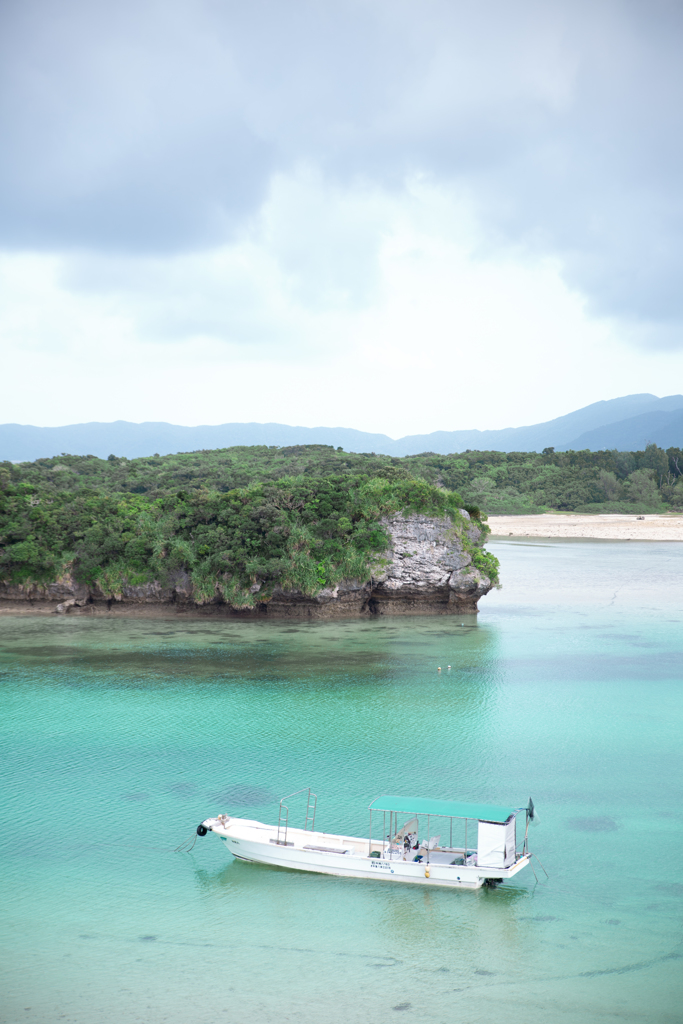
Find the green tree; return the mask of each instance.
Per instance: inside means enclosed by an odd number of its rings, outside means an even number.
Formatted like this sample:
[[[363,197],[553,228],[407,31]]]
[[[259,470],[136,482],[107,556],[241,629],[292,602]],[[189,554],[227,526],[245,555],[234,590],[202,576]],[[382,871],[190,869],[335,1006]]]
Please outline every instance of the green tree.
[[[625,490],[628,497],[631,501],[653,506],[661,504],[661,497],[654,478],[652,469],[639,469],[630,474],[625,485]]]
[[[621,483],[614,472],[600,469],[598,476],[598,482],[604,493],[606,500],[611,501],[617,501],[621,499],[623,495],[623,487]]]
[[[656,444],[652,443],[647,445],[644,453],[638,455],[638,469],[651,469],[658,486],[661,486],[669,471],[669,458],[666,451],[659,448]]]

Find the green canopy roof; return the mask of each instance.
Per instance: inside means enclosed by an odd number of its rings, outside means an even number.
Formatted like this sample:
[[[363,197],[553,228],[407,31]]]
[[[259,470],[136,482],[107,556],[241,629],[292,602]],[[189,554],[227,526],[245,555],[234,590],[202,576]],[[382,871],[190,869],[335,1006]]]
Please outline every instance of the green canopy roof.
[[[468,818],[503,823],[512,815],[521,810],[526,810],[526,807],[502,806],[479,804],[472,804],[450,801],[419,798],[410,798],[394,796],[381,796],[374,800],[370,805],[369,809],[373,811],[387,811],[410,814],[424,814],[449,817]]]

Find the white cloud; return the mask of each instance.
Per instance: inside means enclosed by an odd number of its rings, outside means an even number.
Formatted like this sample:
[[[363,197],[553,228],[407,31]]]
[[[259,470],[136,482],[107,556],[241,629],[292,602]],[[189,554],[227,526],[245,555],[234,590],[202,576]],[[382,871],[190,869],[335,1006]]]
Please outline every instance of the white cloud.
[[[483,225],[507,245],[533,245],[540,256],[556,257],[568,282],[583,289],[596,311],[629,321],[663,325],[662,344],[671,344],[671,324],[683,321],[678,268],[683,257],[680,162],[683,133],[683,71],[679,57],[683,33],[683,8],[666,0],[638,6],[625,0],[599,5],[577,0],[495,0],[474,6],[461,0],[379,0],[373,3],[254,0],[252,4],[195,0],[121,0],[115,6],[102,0],[11,0],[3,6],[0,115],[7,156],[0,171],[0,205],[7,244],[60,251],[79,246],[102,252],[182,253],[225,245],[240,235],[278,184],[303,165],[331,189],[365,182],[367,188],[402,196],[406,179],[418,173],[469,191]],[[332,281],[349,275],[344,246],[311,262]],[[311,295],[320,288],[302,263],[299,286]],[[333,304],[343,299],[335,285],[322,291]],[[296,250],[296,229],[287,243]]]
[[[657,0],[645,8],[622,0],[598,6],[578,0],[466,3],[462,0],[341,0],[337,4],[177,0],[63,0],[12,0],[1,6],[0,119],[7,156],[0,169],[4,297],[0,318],[6,366],[31,384],[31,408],[20,389],[5,395],[5,419],[52,423],[92,418],[171,419],[186,423],[273,419],[306,424],[346,424],[395,434],[472,426],[493,427],[537,421],[597,400],[644,389],[659,394],[678,390],[683,348],[681,161],[683,72],[678,58],[683,30],[681,6]]]
[[[492,249],[466,197],[417,177],[401,197],[365,188],[345,191],[305,172],[278,180],[261,214],[237,242],[206,251],[162,257],[5,256],[0,264],[2,291],[8,297],[0,323],[12,379],[30,382],[30,389],[8,389],[4,420],[50,424],[112,419],[161,420],[190,424],[236,421],[275,421],[306,425],[347,425],[397,436],[440,429],[503,427],[547,419],[593,401],[635,391],[674,391],[660,383],[683,369],[683,357],[664,353],[654,356],[624,347],[614,321],[591,317],[582,294],[566,287],[557,258],[540,258],[514,247]],[[337,282],[325,254],[343,247],[346,272]]]

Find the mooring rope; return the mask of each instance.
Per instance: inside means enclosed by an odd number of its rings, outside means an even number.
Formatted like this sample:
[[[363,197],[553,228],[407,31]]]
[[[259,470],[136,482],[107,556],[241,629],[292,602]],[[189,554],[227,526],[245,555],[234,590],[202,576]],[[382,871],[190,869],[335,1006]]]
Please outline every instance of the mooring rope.
[[[533,857],[538,861],[539,865],[546,875],[546,876],[549,880],[549,876],[546,870],[538,857],[538,855],[534,853],[532,853],[529,857]]]
[[[187,839],[176,848],[173,852],[191,852],[197,840],[197,834],[196,832]]]

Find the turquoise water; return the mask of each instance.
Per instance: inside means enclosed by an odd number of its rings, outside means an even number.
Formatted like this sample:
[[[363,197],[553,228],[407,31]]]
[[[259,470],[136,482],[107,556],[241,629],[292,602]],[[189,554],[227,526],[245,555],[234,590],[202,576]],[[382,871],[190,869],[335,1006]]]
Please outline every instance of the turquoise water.
[[[464,1024],[631,1021],[680,1022],[683,1017],[683,802],[681,798],[683,545],[651,543],[496,541],[505,587],[482,601],[480,617],[350,621],[328,624],[85,620],[70,618],[0,618],[0,703],[4,789],[0,855],[3,889],[3,1021],[119,1024],[136,1021],[209,1024],[222,1021],[383,1022],[406,1018]],[[550,877],[527,870],[496,890],[456,892],[310,875],[232,861],[214,836],[199,839],[190,855],[172,852],[203,818],[221,811],[273,821],[279,797],[308,784],[319,794],[317,826],[365,834],[369,801],[384,792],[506,803],[536,802],[541,820],[530,839]]]

